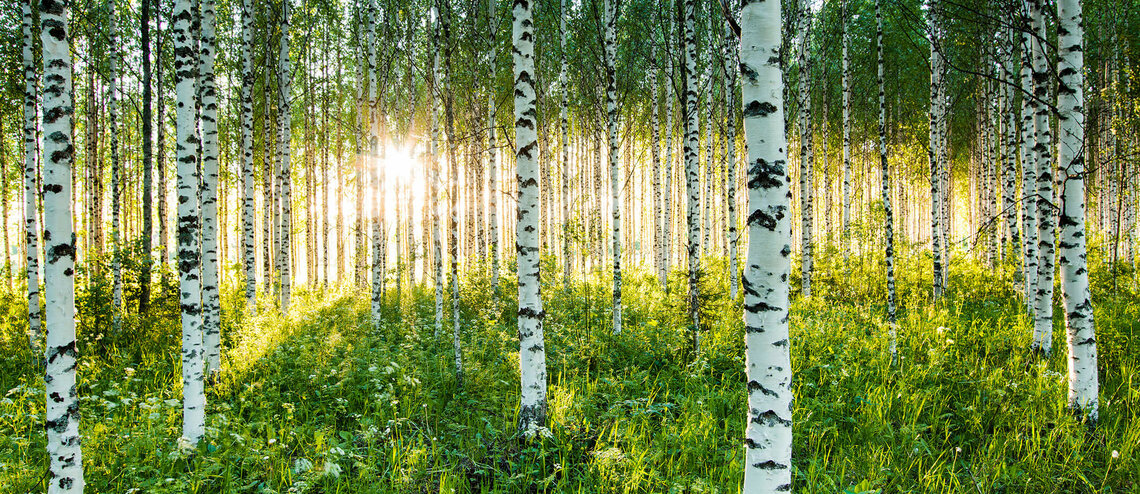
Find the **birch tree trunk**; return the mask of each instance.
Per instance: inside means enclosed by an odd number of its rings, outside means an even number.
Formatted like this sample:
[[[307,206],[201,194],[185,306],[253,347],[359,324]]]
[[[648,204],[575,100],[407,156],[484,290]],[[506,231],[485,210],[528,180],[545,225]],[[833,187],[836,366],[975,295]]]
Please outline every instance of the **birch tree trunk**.
[[[196,111],[197,47],[190,30],[194,14],[191,0],[177,0],[174,6],[172,32],[175,54],[176,111],[178,219],[178,261],[180,276],[180,295],[182,339],[183,420],[182,439],[195,445],[205,433],[204,354],[202,319],[200,217],[199,194],[200,180],[197,149],[199,142],[196,130]]]
[[[437,3],[433,8],[434,23],[432,36],[433,66],[431,82],[431,89],[433,101],[430,106],[432,130],[431,151],[431,210],[433,253],[433,267],[435,295],[435,337],[438,339],[442,331],[443,317],[443,285],[442,242],[440,228],[439,208],[440,168],[439,156],[440,128],[438,111],[439,101],[442,97],[441,82],[442,77],[440,63],[439,42],[439,13]]]
[[[689,302],[689,315],[696,339],[696,349],[700,349],[699,289],[698,284],[700,273],[700,212],[699,151],[698,96],[695,78],[696,66],[696,45],[694,29],[695,0],[684,0],[683,24],[684,66],[683,80],[684,120],[685,131],[684,151],[687,199],[687,243]]]
[[[563,283],[564,289],[569,289],[572,266],[570,235],[570,222],[571,218],[570,199],[570,161],[568,107],[568,85],[567,81],[568,73],[567,52],[568,32],[567,28],[568,6],[568,0],[560,0],[559,23],[560,61],[559,83],[560,113],[559,117],[561,156],[562,188],[561,204],[563,213],[562,236],[563,272]]]
[[[1003,162],[1003,205],[1006,225],[1009,235],[1003,249],[1003,255],[1007,258],[1014,249],[1019,249],[1021,238],[1017,222],[1016,173],[1017,164],[1016,157],[1018,142],[1017,116],[1014,105],[1014,95],[1017,82],[1014,70],[1015,48],[1012,28],[1007,28],[1003,34],[1005,58],[1002,62],[1003,77],[1005,84],[1002,84],[1002,105],[1001,118],[1004,129],[1002,146]]]
[[[1058,31],[1058,99],[1059,137],[1058,154],[1062,192],[1062,206],[1059,219],[1061,230],[1059,249],[1062,280],[1062,291],[1065,309],[1068,351],[1068,406],[1075,415],[1093,425],[1098,421],[1098,397],[1097,350],[1093,312],[1088,276],[1085,227],[1086,211],[1084,192],[1084,125],[1083,78],[1084,60],[1082,7],[1080,0],[1058,0],[1057,5]]]
[[[169,220],[167,212],[167,173],[165,164],[166,152],[166,129],[163,75],[163,67],[162,63],[157,63],[157,69],[155,73],[155,87],[159,93],[156,99],[155,120],[155,135],[157,146],[154,166],[157,172],[157,196],[154,200],[157,204],[156,213],[158,217],[158,242],[157,249],[159,253],[158,263],[160,267],[160,280],[165,281],[167,271],[165,267],[170,255],[168,244],[170,240],[169,231]],[[155,61],[162,61],[163,55],[164,37],[162,33],[162,22],[156,22]],[[156,19],[162,19],[162,2],[156,2]]]
[[[33,49],[34,40],[33,36],[34,24],[31,0],[21,1],[23,45],[22,55],[25,79],[24,104],[24,195],[25,207],[24,212],[25,234],[29,349],[33,366],[39,368],[44,365],[44,349],[41,342],[43,330],[39,284],[39,264],[37,210],[37,152],[38,146],[37,123],[37,77]],[[70,198],[70,192],[65,196]]]
[[[751,0],[742,3],[740,51],[742,80],[743,120],[748,143],[747,187],[749,212],[747,216],[748,240],[746,266],[743,277],[748,412],[745,434],[744,482],[742,491],[749,494],[787,492],[791,490],[792,426],[792,384],[788,322],[791,233],[786,137],[784,133],[783,86],[780,52],[782,29],[780,3]]]
[[[736,125],[736,112],[740,105],[736,92],[739,61],[739,53],[737,40],[732,28],[736,15],[734,10],[729,10],[733,19],[725,21],[725,53],[724,70],[727,77],[724,90],[726,119],[726,154],[725,159],[727,163],[726,192],[727,240],[729,255],[729,298],[736,301],[739,282],[737,243],[736,185],[736,142],[737,138]]]
[[[252,0],[242,0],[241,8],[242,38],[241,53],[242,57],[241,100],[241,141],[240,146],[242,158],[242,208],[241,212],[242,224],[242,244],[246,307],[246,317],[256,315],[256,259],[255,250],[256,236],[254,224],[255,208],[254,184],[253,135],[253,120],[252,91],[254,84],[252,53],[253,19],[254,14]]]
[[[367,6],[367,35],[368,65],[368,128],[366,160],[365,168],[367,172],[371,201],[371,239],[370,246],[372,250],[371,269],[371,321],[373,329],[378,329],[380,323],[383,292],[381,279],[383,275],[381,264],[381,239],[385,233],[380,230],[379,217],[381,213],[378,200],[379,190],[379,142],[378,131],[379,121],[377,95],[377,57],[376,53],[377,7],[375,0],[369,0]]]
[[[896,303],[893,216],[890,193],[890,178],[887,149],[886,109],[884,74],[884,51],[881,0],[875,0],[876,18],[877,77],[878,97],[878,147],[881,170],[882,194],[885,217],[885,246],[887,305],[887,316],[889,327],[889,349],[892,366],[898,362],[896,331]]]
[[[843,240],[841,250],[845,260],[849,258],[850,254],[851,196],[851,114],[851,74],[849,49],[851,40],[848,27],[849,13],[849,0],[842,0],[841,24],[842,34],[842,75],[843,137],[843,183],[842,236]]]
[[[140,284],[139,301],[139,314],[146,313],[150,304],[150,286],[152,262],[152,238],[153,234],[152,205],[154,201],[152,193],[152,179],[153,153],[152,130],[155,122],[152,117],[152,69],[150,49],[150,10],[151,0],[142,0],[140,16],[140,38],[142,65],[142,164],[143,178],[141,203],[143,230],[141,237],[143,260],[139,269]],[[158,197],[160,202],[166,197],[161,188]],[[159,120],[158,125],[164,125]],[[159,244],[164,244],[160,239]]]
[[[1019,13],[1021,24],[1020,44],[1021,48],[1019,78],[1022,100],[1020,112],[1020,155],[1022,167],[1022,197],[1021,201],[1023,241],[1023,271],[1025,279],[1024,291],[1025,295],[1026,312],[1031,323],[1034,319],[1038,268],[1037,242],[1038,236],[1036,198],[1036,161],[1033,156],[1033,116],[1036,111],[1037,101],[1033,98],[1032,75],[1032,60],[1029,31],[1028,3],[1022,3],[1023,12]]]
[[[500,272],[500,253],[498,207],[499,193],[498,188],[499,160],[496,135],[498,110],[496,96],[497,67],[498,25],[496,14],[497,6],[496,0],[487,0],[488,9],[489,47],[489,52],[488,56],[490,80],[487,97],[488,101],[488,198],[489,246],[491,259],[493,292],[498,295]],[[564,68],[560,80],[560,87],[564,86],[565,76]]]
[[[546,427],[546,399],[547,383],[543,326],[544,312],[540,286],[539,205],[538,177],[540,164],[536,161],[537,139],[533,14],[531,0],[516,0],[513,5],[513,36],[514,108],[518,202],[516,233],[516,246],[518,270],[518,314],[520,386],[519,430],[533,439],[539,427]]]
[[[606,100],[608,147],[608,156],[610,168],[611,190],[613,278],[612,293],[612,321],[614,334],[621,334],[621,286],[622,282],[621,267],[622,252],[621,239],[621,219],[620,182],[622,171],[620,166],[618,124],[618,113],[616,97],[616,81],[615,62],[616,38],[615,27],[617,16],[614,0],[605,0],[605,19],[604,48],[606,79]]]
[[[929,138],[928,158],[930,171],[931,195],[931,229],[933,268],[932,296],[936,299],[941,297],[944,289],[942,247],[941,243],[942,235],[941,221],[943,200],[941,196],[940,149],[942,138],[940,131],[942,125],[940,112],[941,106],[941,81],[943,76],[940,31],[940,15],[937,9],[941,9],[941,0],[932,0],[928,18],[928,26],[929,30],[931,79],[930,87]]]
[[[811,70],[810,65],[811,7],[803,4],[799,16],[799,43],[798,62],[799,79],[798,84],[800,147],[800,170],[799,181],[801,216],[801,283],[803,297],[811,297],[812,258],[813,197],[814,193],[812,176],[814,165],[814,157],[812,147],[813,131],[811,109]]]
[[[44,126],[43,199],[44,209],[46,332],[45,414],[44,419],[49,466],[47,492],[51,494],[83,493],[84,485],[79,421],[80,417],[76,388],[75,293],[74,287],[75,237],[72,226],[71,195],[71,171],[73,155],[72,132],[73,103],[68,9],[69,1],[40,0],[40,31],[44,76],[43,118]]]
[[[291,166],[290,162],[291,132],[291,70],[289,54],[289,32],[290,0],[283,0],[280,30],[280,46],[278,58],[279,96],[278,128],[279,138],[279,157],[281,191],[279,195],[281,216],[281,247],[280,251],[281,265],[279,273],[280,281],[280,309],[283,314],[288,314],[291,291],[291,239],[292,225],[291,202]]]
[[[1034,116],[1034,141],[1033,152],[1036,163],[1036,198],[1038,225],[1038,268],[1034,318],[1034,336],[1031,350],[1050,357],[1052,350],[1055,232],[1053,220],[1053,192],[1052,133],[1050,124],[1049,89],[1050,74],[1043,40],[1047,39],[1047,30],[1041,0],[1030,0],[1030,17],[1034,33],[1031,39],[1034,90],[1033,97],[1038,100]]]
[[[201,184],[202,230],[202,317],[206,364],[205,373],[210,380],[214,379],[220,368],[220,321],[218,234],[218,161],[217,100],[214,78],[215,42],[215,0],[201,0],[200,83],[202,147],[201,167],[203,176]]]
[[[457,152],[453,87],[452,83],[454,75],[451,29],[451,0],[437,0],[437,5],[443,6],[439,9],[440,33],[446,66],[443,75],[443,90],[448,159],[448,201],[449,209],[448,246],[449,280],[451,297],[453,354],[454,366],[458,382],[462,385],[464,375],[461,344],[461,324],[459,307],[460,297],[458,274],[459,224],[460,213],[458,209],[459,193],[459,161],[456,156]]]
[[[118,122],[118,70],[119,46],[115,20],[116,10],[112,1],[108,0],[106,4],[109,37],[110,41],[108,49],[109,67],[109,82],[107,90],[107,107],[110,136],[112,207],[112,273],[113,329],[116,334],[120,333],[122,328],[123,294],[122,281],[120,234],[121,224],[121,175],[119,157]],[[7,259],[7,251],[4,258]]]
[[[673,136],[674,94],[672,77],[669,77],[665,87],[665,145],[664,162],[665,186],[663,196],[663,207],[664,211],[661,253],[661,265],[659,276],[663,291],[668,292],[668,274],[670,270],[673,226]],[[671,56],[670,66],[674,60]]]

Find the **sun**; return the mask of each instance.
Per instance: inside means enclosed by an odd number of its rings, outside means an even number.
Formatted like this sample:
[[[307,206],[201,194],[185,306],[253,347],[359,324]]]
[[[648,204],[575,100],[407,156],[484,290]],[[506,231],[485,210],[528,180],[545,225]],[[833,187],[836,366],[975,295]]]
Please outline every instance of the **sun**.
[[[392,146],[387,151],[386,156],[380,160],[384,171],[389,180],[394,180],[405,182],[412,180],[419,163],[414,150],[408,147],[400,146]]]

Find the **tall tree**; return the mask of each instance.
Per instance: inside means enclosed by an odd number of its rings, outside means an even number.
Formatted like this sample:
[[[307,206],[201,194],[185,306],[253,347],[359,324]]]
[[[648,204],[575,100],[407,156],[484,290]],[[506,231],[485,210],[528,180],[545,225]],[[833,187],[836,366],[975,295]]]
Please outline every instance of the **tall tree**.
[[[791,491],[792,429],[792,394],[788,320],[791,232],[786,137],[784,130],[783,85],[780,52],[782,28],[780,2],[749,0],[742,3],[740,50],[742,82],[742,115],[748,143],[747,187],[748,191],[748,241],[746,265],[743,278],[748,413],[745,434],[744,482],[742,493],[775,493]]]
[[[278,61],[279,106],[278,121],[279,178],[281,189],[279,196],[281,221],[279,234],[281,246],[279,254],[281,260],[279,273],[280,281],[280,309],[283,314],[288,314],[291,291],[291,265],[292,247],[291,243],[292,221],[291,190],[292,185],[290,160],[291,152],[291,113],[292,103],[291,98],[292,76],[289,51],[290,0],[283,0],[280,20],[280,35]]]
[[[1098,419],[1098,396],[1097,351],[1093,310],[1089,286],[1085,231],[1086,209],[1085,199],[1083,70],[1084,66],[1083,25],[1081,0],[1058,0],[1057,5],[1058,31],[1058,52],[1057,72],[1059,76],[1057,92],[1059,127],[1058,157],[1060,165],[1060,177],[1062,205],[1059,218],[1061,233],[1059,248],[1062,282],[1062,291],[1065,308],[1068,349],[1068,407],[1079,417],[1094,425]]]
[[[515,0],[513,7],[513,38],[514,108],[518,201],[516,233],[516,246],[518,270],[518,307],[519,359],[521,392],[520,396],[519,429],[533,436],[538,427],[545,427],[547,407],[546,403],[547,383],[543,326],[544,312],[540,286],[540,268],[538,182],[540,166],[535,156],[537,149],[537,121],[535,84],[534,31],[532,4],[531,0]]]
[[[684,151],[687,199],[687,247],[689,298],[688,302],[690,322],[696,335],[696,347],[700,348],[699,288],[698,284],[700,272],[700,219],[699,154],[698,96],[695,77],[696,67],[696,44],[694,28],[695,0],[682,0],[683,4],[681,15],[684,53],[682,90],[684,126]]]
[[[618,335],[621,331],[621,284],[622,280],[621,267],[621,215],[620,186],[621,173],[619,154],[618,115],[616,87],[616,30],[617,8],[615,4],[618,0],[604,0],[605,19],[604,36],[604,59],[606,79],[606,117],[608,141],[608,153],[610,169],[611,187],[613,278],[612,295],[612,310],[613,332]]]
[[[440,229],[439,206],[440,173],[439,150],[441,133],[437,100],[442,98],[442,79],[440,59],[439,18],[440,14],[437,4],[433,2],[432,57],[432,75],[430,81],[430,88],[432,100],[430,108],[432,132],[431,143],[431,159],[430,163],[431,173],[431,212],[433,256],[433,266],[435,301],[435,338],[441,335],[443,320],[443,290],[444,286],[442,256],[442,242]]]
[[[931,195],[931,216],[933,267],[933,295],[935,299],[941,297],[946,282],[942,277],[943,270],[942,229],[940,225],[942,204],[941,169],[941,145],[943,138],[941,131],[944,117],[941,113],[942,89],[942,79],[944,75],[944,61],[941,43],[941,14],[942,4],[941,0],[931,0],[928,16],[931,79],[930,87],[929,134],[928,160],[930,171]]]
[[[488,66],[490,84],[487,90],[488,113],[487,118],[488,142],[488,157],[487,161],[488,175],[488,213],[490,254],[492,271],[491,275],[494,293],[498,293],[500,275],[499,271],[500,255],[498,205],[498,190],[499,160],[496,135],[497,129],[497,102],[496,97],[497,49],[498,43],[497,38],[498,26],[496,13],[497,9],[497,0],[487,0],[488,16]],[[565,76],[560,76],[560,84],[564,84]]]
[[[439,7],[440,30],[445,66],[443,73],[444,109],[448,172],[448,206],[449,210],[448,243],[449,283],[451,296],[453,353],[454,367],[458,382],[463,383],[463,365],[461,343],[460,295],[458,275],[459,224],[460,213],[458,208],[460,191],[459,182],[459,161],[456,155],[458,144],[456,136],[454,81],[455,77],[453,44],[451,25],[452,19],[451,0],[436,0]]]
[[[726,122],[726,147],[727,177],[725,190],[727,223],[727,240],[729,251],[729,297],[734,300],[738,297],[739,273],[737,246],[736,181],[736,143],[737,139],[736,124],[736,114],[739,104],[736,94],[739,60],[738,44],[735,33],[732,29],[736,17],[735,10],[726,9],[724,48],[726,52],[723,69],[727,77],[723,93],[725,101],[724,105]]]
[[[39,288],[39,263],[36,188],[38,139],[37,130],[37,90],[38,82],[33,50],[33,33],[34,25],[32,0],[23,0],[21,4],[23,41],[22,59],[24,64],[25,85],[24,96],[24,180],[26,265],[29,348],[33,365],[39,368],[43,363],[41,306]]]
[[[220,369],[220,348],[221,311],[219,293],[218,224],[218,185],[219,173],[218,156],[219,152],[217,122],[217,100],[214,69],[215,57],[215,0],[200,0],[201,34],[199,53],[199,86],[201,110],[201,144],[203,152],[201,156],[201,192],[202,302],[203,343],[205,347],[205,372],[208,378],[213,378]]]
[[[201,311],[202,298],[201,291],[200,207],[198,198],[200,179],[197,149],[198,145],[195,104],[198,95],[195,89],[198,69],[197,59],[197,45],[191,34],[192,18],[196,16],[190,0],[176,0],[174,6],[172,31],[175,55],[178,221],[178,262],[180,277],[180,294],[182,341],[183,418],[182,438],[195,445],[205,433],[204,350]]]
[[[152,207],[153,147],[152,132],[155,124],[152,113],[152,67],[150,45],[151,0],[142,0],[140,11],[140,39],[142,63],[142,156],[143,160],[142,209],[143,232],[141,236],[143,260],[139,268],[139,313],[146,313],[150,303],[150,287],[152,259],[152,240],[153,230]],[[160,188],[159,197],[165,197]],[[164,125],[160,120],[157,125]]]
[[[84,485],[79,421],[80,417],[76,388],[75,293],[74,287],[75,239],[72,223],[71,198],[71,169],[73,157],[72,130],[73,105],[72,100],[72,71],[67,0],[40,0],[40,15],[44,85],[43,108],[44,135],[43,188],[45,254],[46,348],[45,396],[46,402],[44,422],[47,433],[47,452],[50,460],[47,481],[49,494],[83,493]]]
[[[123,287],[120,234],[121,224],[121,177],[119,149],[118,110],[118,73],[119,45],[115,19],[116,11],[113,0],[106,0],[106,11],[110,39],[108,56],[109,60],[109,72],[107,94],[107,105],[110,135],[112,206],[112,276],[113,328],[116,333],[121,332],[123,305]]]
[[[1035,292],[1034,335],[1031,350],[1049,356],[1052,351],[1055,233],[1053,212],[1054,204],[1052,149],[1053,145],[1050,118],[1051,105],[1047,103],[1050,96],[1049,81],[1051,77],[1045,47],[1048,29],[1044,18],[1044,10],[1040,0],[1029,0],[1029,14],[1032,31],[1030,42],[1032,57],[1033,98],[1037,100],[1033,122],[1034,135],[1033,158],[1036,164],[1036,202],[1038,226],[1037,267],[1037,286]]]
[[[252,54],[253,30],[253,9],[252,0],[242,0],[241,8],[242,38],[241,54],[242,58],[241,87],[241,137],[240,150],[242,158],[241,166],[242,178],[242,207],[241,211],[242,231],[242,257],[245,287],[246,315],[251,317],[256,312],[256,256],[255,252],[256,234],[254,226],[255,211],[253,141],[253,116],[252,93],[254,81]]]
[[[799,181],[801,224],[801,289],[804,297],[810,297],[813,259],[812,247],[813,211],[814,188],[813,183],[814,155],[812,146],[813,132],[811,102],[811,55],[812,7],[805,2],[800,8],[798,32],[800,36],[797,59],[799,76],[798,85],[798,111],[800,139],[800,167]]]
[[[887,149],[886,108],[884,73],[884,59],[883,26],[881,0],[875,0],[876,16],[877,87],[878,91],[878,147],[881,172],[882,197],[884,209],[884,214],[887,303],[887,316],[889,327],[889,349],[892,365],[898,361],[896,334],[896,309],[893,210],[891,205],[890,182]]]
[[[843,244],[841,250],[846,259],[850,254],[851,194],[851,100],[852,93],[851,82],[850,54],[849,49],[851,40],[848,25],[850,18],[849,8],[850,0],[842,0],[841,26],[842,34],[842,97],[843,141],[842,145],[843,163],[843,190],[842,231]]]

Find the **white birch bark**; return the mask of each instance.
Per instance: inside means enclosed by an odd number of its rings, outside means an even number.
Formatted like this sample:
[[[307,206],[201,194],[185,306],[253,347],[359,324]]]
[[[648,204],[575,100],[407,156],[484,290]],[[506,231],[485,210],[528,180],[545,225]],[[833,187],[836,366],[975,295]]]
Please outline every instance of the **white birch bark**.
[[[608,147],[611,185],[612,235],[613,278],[612,293],[612,321],[614,334],[620,334],[622,313],[621,290],[622,283],[621,264],[622,257],[621,234],[621,219],[620,180],[622,173],[619,154],[618,115],[616,96],[616,32],[617,11],[614,4],[615,0],[604,0],[605,13],[604,54],[606,77],[606,100]]]
[[[279,273],[280,285],[280,309],[283,314],[288,314],[291,291],[291,258],[292,252],[291,239],[292,225],[291,202],[291,166],[290,162],[291,150],[291,69],[289,51],[289,32],[290,0],[283,0],[280,28],[280,41],[278,58],[279,106],[278,118],[279,174],[281,189],[279,196],[281,221],[280,237],[281,248],[279,252],[281,260]]]
[[[456,139],[453,83],[454,71],[453,65],[454,61],[452,50],[453,43],[451,31],[451,0],[437,0],[437,4],[447,8],[438,8],[440,23],[440,38],[444,53],[445,66],[443,74],[443,89],[448,166],[448,206],[449,210],[448,241],[449,284],[451,298],[453,358],[457,381],[462,385],[464,374],[461,343],[460,295],[458,274],[459,228],[460,213],[458,208],[460,191],[459,182],[459,161],[456,155],[458,143]]]
[[[255,207],[254,186],[253,127],[252,91],[254,84],[252,53],[253,31],[253,8],[252,0],[241,0],[242,43],[241,107],[241,135],[242,207],[241,211],[242,227],[242,255],[245,287],[246,317],[256,315],[256,259],[255,250],[256,236],[254,224]]]
[[[520,432],[528,432],[532,438],[537,427],[545,427],[547,407],[546,403],[547,383],[543,326],[544,312],[540,285],[539,204],[537,146],[537,119],[536,108],[533,11],[532,0],[515,0],[513,6],[513,39],[514,103],[516,158],[518,189],[518,206],[516,232],[516,246],[518,269],[518,315],[520,383],[521,387],[519,419]]]
[[[1024,288],[1026,311],[1031,323],[1034,319],[1038,268],[1037,243],[1038,235],[1036,199],[1036,161],[1033,156],[1033,116],[1036,111],[1037,101],[1033,98],[1032,75],[1032,59],[1029,36],[1028,4],[1023,2],[1023,12],[1018,13],[1021,21],[1019,82],[1022,95],[1022,103],[1020,111],[1020,159],[1022,167],[1022,195],[1021,199],[1023,244],[1023,261],[1022,265],[1025,281]]]
[[[72,121],[74,113],[72,98],[72,68],[69,47],[69,1],[40,0],[40,36],[44,71],[43,114],[44,135],[43,188],[45,258],[45,322],[46,328],[45,411],[46,447],[49,458],[47,489],[48,494],[83,493],[84,483],[79,423],[80,416],[76,388],[75,293],[74,287],[75,239],[72,224],[71,197],[71,178],[74,149],[72,141]]]
[[[1082,7],[1080,0],[1057,0],[1058,34],[1058,103],[1059,133],[1058,154],[1062,192],[1062,206],[1059,219],[1061,230],[1059,249],[1068,346],[1068,406],[1074,414],[1092,424],[1098,421],[1098,397],[1097,350],[1093,312],[1088,275],[1086,233],[1086,210],[1085,197],[1083,77],[1084,64]]]
[[[673,169],[673,137],[674,95],[672,78],[668,77],[665,84],[665,140],[664,165],[665,183],[663,195],[663,227],[661,253],[661,263],[659,278],[663,291],[668,291],[668,274],[670,270],[673,226],[673,184],[674,180]],[[670,66],[674,60],[670,56]]]
[[[843,240],[841,248],[845,259],[850,257],[851,193],[851,97],[851,74],[849,49],[851,40],[848,27],[849,13],[849,0],[842,0],[841,28],[842,32],[842,76],[841,74],[843,117],[843,142],[842,146],[843,160],[843,180],[842,187],[843,199],[842,222],[842,236]]]
[[[725,33],[725,46],[726,54],[723,68],[726,76],[724,95],[725,101],[726,134],[725,139],[727,174],[725,181],[725,196],[727,224],[727,239],[729,258],[729,298],[736,301],[739,282],[739,271],[737,246],[736,179],[737,174],[736,161],[736,143],[737,139],[736,122],[736,113],[741,104],[736,95],[739,60],[738,43],[730,21],[726,18],[724,27]],[[735,22],[736,12],[730,9],[730,14]]]
[[[118,87],[119,43],[115,20],[116,9],[113,1],[109,0],[106,2],[107,24],[110,40],[108,49],[109,67],[109,78],[107,92],[107,108],[110,136],[112,207],[112,275],[113,329],[118,335],[122,328],[123,296],[123,286],[120,233],[121,225],[121,205],[122,193],[119,148],[118,111]]]
[[[441,78],[439,47],[439,11],[433,4],[433,20],[434,24],[432,37],[433,65],[431,83],[431,89],[433,102],[430,107],[432,131],[431,146],[431,213],[433,252],[434,263],[433,267],[435,296],[435,338],[441,335],[443,320],[443,287],[444,287],[439,209],[440,168],[439,155],[440,128],[438,110],[438,103],[441,98]]]
[[[944,289],[943,268],[942,231],[941,221],[943,205],[940,168],[942,136],[939,131],[942,127],[941,114],[941,83],[943,75],[942,64],[942,52],[940,34],[940,15],[938,11],[941,7],[941,0],[932,0],[928,16],[931,79],[930,87],[929,136],[928,158],[930,171],[931,197],[931,228],[933,273],[932,290],[934,299],[941,298]]]
[[[1016,157],[1018,142],[1017,116],[1014,104],[1014,93],[1017,82],[1014,70],[1015,54],[1012,28],[1007,28],[1001,35],[1003,39],[1004,57],[1002,64],[1002,78],[1004,82],[1001,86],[1002,101],[1001,122],[1003,127],[1002,140],[1002,155],[1003,203],[1006,227],[1009,234],[1003,247],[1003,256],[1008,259],[1013,249],[1020,249],[1021,237],[1017,221],[1018,203],[1016,185]]]
[[[813,211],[813,200],[814,190],[812,177],[814,165],[814,157],[812,147],[813,130],[811,108],[811,66],[810,51],[811,29],[811,6],[803,5],[800,11],[799,20],[798,73],[799,71],[798,94],[800,145],[800,164],[799,185],[801,213],[801,288],[803,297],[811,297],[811,283],[813,258],[812,247]]]
[[[28,319],[28,333],[31,361],[35,367],[43,366],[42,326],[40,293],[39,288],[39,263],[36,188],[38,139],[37,132],[37,87],[38,83],[33,50],[33,27],[32,0],[21,0],[23,45],[22,55],[25,79],[24,104],[24,209]]]
[[[489,64],[490,83],[488,87],[488,165],[488,235],[492,272],[492,281],[494,293],[498,293],[500,279],[500,253],[498,207],[498,186],[499,162],[498,147],[496,134],[497,128],[497,115],[498,111],[496,97],[497,49],[498,43],[497,39],[498,25],[496,16],[497,4],[496,0],[488,0],[489,50],[488,58]],[[560,91],[564,86],[565,78],[560,76]]]
[[[699,289],[698,284],[700,273],[700,208],[699,151],[698,96],[695,77],[696,69],[696,45],[694,29],[695,0],[684,0],[683,40],[684,48],[683,100],[684,104],[684,152],[687,198],[687,244],[689,303],[688,303],[690,322],[696,336],[696,345],[699,352],[700,346]]]
[[[366,39],[368,54],[367,60],[368,70],[368,130],[366,159],[365,166],[372,206],[370,222],[371,228],[370,248],[372,252],[370,268],[371,276],[371,324],[374,329],[378,329],[380,323],[383,293],[382,280],[381,240],[384,234],[380,227],[379,177],[378,169],[381,165],[379,153],[379,139],[378,132],[380,123],[378,108],[376,36],[377,24],[377,6],[375,0],[369,0],[367,6],[367,28]]]
[[[1036,166],[1036,200],[1038,227],[1038,267],[1034,317],[1034,336],[1031,350],[1049,356],[1052,350],[1054,255],[1053,190],[1052,133],[1050,123],[1049,92],[1048,82],[1051,77],[1042,40],[1046,39],[1047,30],[1042,6],[1039,0],[1029,0],[1030,22],[1035,35],[1031,36],[1033,97],[1038,101],[1033,118],[1034,142],[1032,151]]]
[[[561,154],[561,169],[562,183],[561,206],[563,214],[562,232],[563,282],[564,288],[568,290],[571,277],[572,263],[570,236],[570,222],[571,218],[570,201],[570,156],[568,106],[568,82],[567,44],[569,33],[567,29],[567,18],[569,13],[567,0],[560,0],[559,24],[560,61],[559,82],[559,126]]]
[[[886,108],[884,73],[884,59],[883,26],[881,0],[875,0],[876,14],[877,79],[878,97],[878,147],[881,170],[881,185],[885,219],[885,250],[887,301],[887,316],[889,328],[889,350],[892,365],[896,364],[898,360],[896,330],[896,302],[893,213],[890,191],[890,178],[887,149]]]
[[[749,212],[747,216],[748,240],[746,263],[743,279],[748,408],[745,435],[744,481],[742,491],[749,494],[787,492],[791,490],[792,424],[792,387],[788,322],[791,231],[786,137],[784,131],[782,70],[780,65],[781,15],[779,2],[748,0],[742,2],[740,53],[741,60],[743,121],[748,143],[747,187]]]
[[[182,439],[196,445],[205,432],[204,355],[202,316],[201,276],[200,209],[198,194],[200,181],[197,150],[199,142],[196,130],[195,102],[197,98],[196,85],[198,66],[196,60],[197,47],[191,35],[192,4],[190,0],[177,0],[174,6],[171,35],[174,41],[176,98],[176,143],[178,210],[178,262],[180,277],[180,293],[182,341],[183,418]]]
[[[219,168],[218,161],[217,100],[214,78],[215,44],[215,0],[200,0],[201,12],[200,79],[202,149],[201,163],[202,177],[201,189],[202,241],[202,321],[206,363],[205,373],[212,380],[220,368],[220,320],[218,234],[218,207],[217,203]]]

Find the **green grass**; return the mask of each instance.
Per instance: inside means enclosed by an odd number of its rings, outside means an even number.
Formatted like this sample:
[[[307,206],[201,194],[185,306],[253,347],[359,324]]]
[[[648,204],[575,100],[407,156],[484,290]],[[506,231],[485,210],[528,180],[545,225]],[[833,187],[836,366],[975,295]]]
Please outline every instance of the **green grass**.
[[[84,461],[89,492],[271,492],[358,493],[381,492],[736,492],[741,484],[745,395],[742,330],[738,310],[719,285],[725,264],[712,261],[706,280],[704,351],[697,353],[684,322],[683,279],[676,273],[668,298],[648,273],[626,275],[626,331],[618,337],[607,332],[609,294],[604,274],[564,290],[553,277],[545,286],[550,432],[531,442],[515,434],[518,395],[517,348],[511,281],[503,284],[504,299],[497,304],[479,270],[463,282],[465,387],[458,388],[452,373],[450,338],[434,339],[432,291],[406,289],[399,304],[391,297],[380,328],[369,327],[368,295],[357,289],[297,290],[292,317],[261,316],[239,321],[240,295],[224,290],[226,358],[221,381],[208,391],[208,435],[196,452],[179,451],[180,412],[179,331],[169,290],[151,317],[129,318],[122,334],[108,334],[104,284],[80,293],[80,383]],[[927,261],[915,253],[900,261],[899,366],[890,367],[881,304],[880,260],[869,254],[818,265],[815,299],[795,302],[792,318],[795,406],[794,480],[796,492],[970,493],[1057,492],[1122,493],[1137,490],[1140,444],[1140,344],[1134,336],[1140,309],[1133,272],[1113,272],[1094,268],[1102,384],[1101,423],[1091,431],[1067,413],[1063,323],[1058,320],[1053,358],[1037,362],[1026,351],[1030,337],[1006,266],[991,274],[962,259],[953,265],[950,294],[936,305],[926,301]],[[7,315],[0,347],[0,492],[39,492],[45,485],[42,378],[27,364],[21,301],[9,293],[0,302]]]

